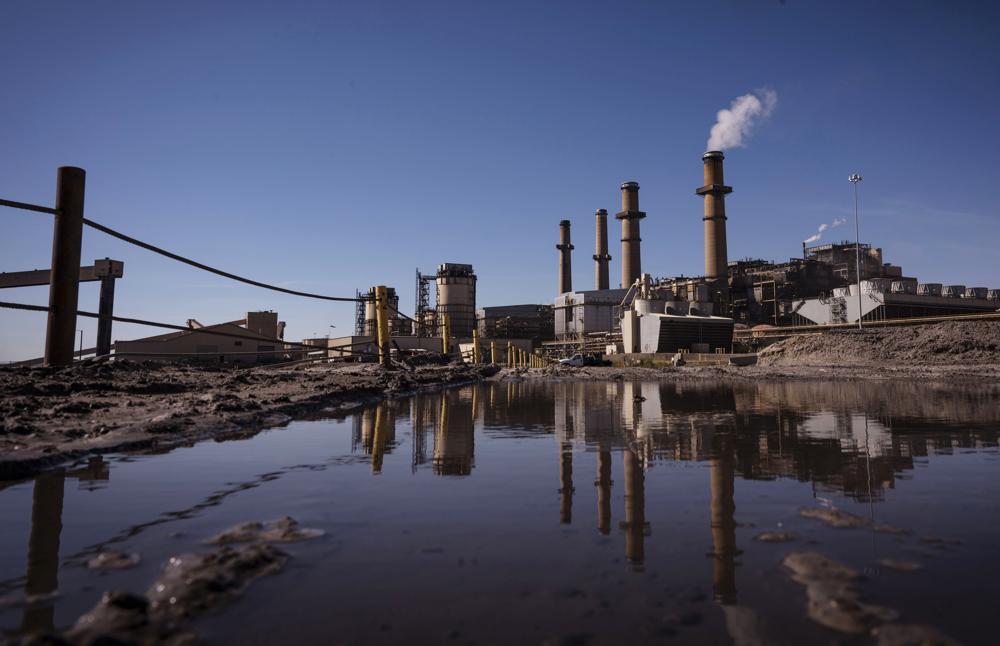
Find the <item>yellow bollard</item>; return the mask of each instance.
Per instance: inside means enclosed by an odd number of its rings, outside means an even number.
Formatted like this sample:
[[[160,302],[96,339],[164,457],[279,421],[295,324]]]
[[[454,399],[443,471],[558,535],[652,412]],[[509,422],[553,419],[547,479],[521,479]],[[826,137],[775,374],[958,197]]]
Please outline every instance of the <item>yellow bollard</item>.
[[[506,356],[507,360],[507,364],[509,368],[514,368],[514,357],[513,344],[509,341],[507,345],[507,351]]]
[[[377,343],[379,358],[379,363],[383,366],[389,365],[389,350],[390,336],[388,314],[388,305],[387,288],[384,286],[376,286],[375,290],[376,308],[376,319]]]
[[[450,315],[444,313],[443,317],[442,334],[442,353],[446,355],[450,353],[451,336],[450,319]]]
[[[495,341],[491,341],[490,344],[491,363],[496,365],[497,361],[497,350]]]
[[[472,331],[473,343],[472,363],[479,364],[481,361],[481,355],[480,344],[478,335],[478,331],[475,327]]]

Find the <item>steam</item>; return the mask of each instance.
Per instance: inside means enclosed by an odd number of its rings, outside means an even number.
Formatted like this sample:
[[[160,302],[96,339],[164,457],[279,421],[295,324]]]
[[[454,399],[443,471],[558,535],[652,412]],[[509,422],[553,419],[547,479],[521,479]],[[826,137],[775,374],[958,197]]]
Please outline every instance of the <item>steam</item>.
[[[765,119],[772,113],[777,104],[778,98],[775,91],[768,89],[762,89],[753,93],[742,95],[734,100],[729,109],[720,110],[717,115],[717,122],[711,129],[707,146],[707,150],[721,150],[745,146],[744,140],[749,137],[752,129],[760,120]]]
[[[839,227],[847,222],[846,218],[836,218],[829,224],[823,223],[818,226],[817,233],[804,240],[804,244],[808,244],[819,241],[822,237],[822,233],[829,229]]]

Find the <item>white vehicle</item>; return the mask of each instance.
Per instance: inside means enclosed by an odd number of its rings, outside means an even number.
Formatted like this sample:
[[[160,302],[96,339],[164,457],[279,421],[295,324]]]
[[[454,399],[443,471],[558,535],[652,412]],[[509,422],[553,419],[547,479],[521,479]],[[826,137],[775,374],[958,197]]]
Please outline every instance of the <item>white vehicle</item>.
[[[559,360],[559,364],[562,365],[577,367],[581,367],[585,365],[584,358],[582,354],[577,353],[570,357]]]

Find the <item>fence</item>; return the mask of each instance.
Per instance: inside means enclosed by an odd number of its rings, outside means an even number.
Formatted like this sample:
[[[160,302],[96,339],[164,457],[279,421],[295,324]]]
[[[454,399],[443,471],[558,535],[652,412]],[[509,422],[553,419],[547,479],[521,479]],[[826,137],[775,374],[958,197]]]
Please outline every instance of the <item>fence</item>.
[[[190,353],[118,352],[111,342],[111,323],[118,322],[272,343],[284,349],[259,351],[245,354],[288,354],[288,348],[300,348],[304,357],[277,365],[289,365],[329,358],[333,349],[341,353],[367,355],[366,350],[356,351],[354,347],[371,345],[367,342],[320,346],[286,341],[257,334],[253,336],[199,327],[117,316],[113,312],[113,279],[122,273],[99,276],[110,280],[110,286],[103,282],[98,313],[78,310],[79,284],[88,275],[80,265],[83,227],[88,227],[129,244],[206,272],[256,287],[300,297],[329,301],[358,303],[371,300],[369,296],[340,297],[294,290],[244,277],[197,261],[128,235],[87,218],[84,214],[86,171],[76,167],[59,167],[57,175],[57,184],[54,208],[0,198],[0,206],[54,216],[51,269],[46,272],[49,291],[49,306],[0,301],[0,308],[48,313],[45,339],[44,364],[52,366],[70,365],[74,359],[74,346],[77,317],[98,318],[98,343],[93,350],[97,356],[108,356],[114,349],[116,355],[197,356],[213,356],[217,353],[200,352]],[[389,309],[396,315],[417,322],[390,305],[386,286],[377,286],[374,294],[377,324],[376,346],[380,364],[390,364],[390,344]],[[479,363],[483,359],[477,331],[473,335],[473,350],[453,354],[449,316],[445,315],[442,322],[442,353]],[[508,348],[507,362],[510,367],[542,366],[545,361],[538,355]],[[21,272],[32,276],[8,280],[7,287],[45,284],[43,272]],[[491,348],[491,361],[496,362],[495,343]]]

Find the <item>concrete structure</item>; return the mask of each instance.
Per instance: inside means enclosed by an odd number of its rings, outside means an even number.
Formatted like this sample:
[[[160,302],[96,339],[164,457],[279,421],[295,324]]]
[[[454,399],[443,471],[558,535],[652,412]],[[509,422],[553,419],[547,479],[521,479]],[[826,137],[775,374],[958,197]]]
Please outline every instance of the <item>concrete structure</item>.
[[[623,349],[626,354],[639,353],[673,353],[683,350],[696,353],[706,353],[718,351],[732,352],[733,319],[712,315],[714,305],[709,298],[707,285],[702,283],[694,293],[694,300],[679,300],[673,293],[655,288],[647,273],[639,282],[635,290],[635,297],[629,308],[624,310],[621,325]]]
[[[569,220],[563,220],[559,222],[560,234],[560,242],[556,245],[556,249],[559,250],[559,271],[558,292],[560,294],[572,291],[571,253],[574,248],[570,240],[570,228],[571,224]]]
[[[399,312],[399,298],[395,288],[387,287],[390,331],[392,336],[403,336],[413,334],[412,321],[401,316]],[[377,327],[375,293],[375,286],[368,290],[366,299],[364,303],[364,322],[361,330],[362,336],[376,336]]]
[[[705,278],[710,286],[710,292],[713,298],[720,306],[719,313],[728,313],[729,294],[726,226],[725,195],[731,192],[732,188],[724,184],[723,164],[724,156],[721,151],[710,151],[703,154],[704,170],[704,185],[696,190],[696,194],[704,197],[704,213],[703,218],[704,230]]]
[[[516,305],[488,307],[477,309],[477,323],[480,339],[502,339],[525,338],[540,341],[552,340],[554,335],[553,307],[549,305],[537,304]]]
[[[373,360],[377,358],[378,352],[378,346],[374,336],[364,335],[355,335],[346,337],[305,339],[302,343],[319,348],[331,348],[328,352],[328,358],[347,358],[356,357],[366,360]],[[442,349],[441,339],[437,337],[420,337],[412,336],[405,336],[391,337],[390,350],[398,349],[404,351],[422,351],[440,353]]]
[[[476,285],[477,278],[470,264],[445,263],[438,266],[436,278],[436,309],[438,321],[442,321],[445,314],[449,315],[452,338],[470,338],[475,325]]]
[[[555,338],[561,340],[567,340],[580,338],[588,334],[609,333],[617,328],[616,308],[619,308],[628,290],[624,289],[610,289],[606,290],[593,290],[561,294],[555,299],[554,316]]]
[[[279,322],[276,312],[249,312],[245,319],[205,326],[192,319],[187,322],[192,329],[127,341],[116,341],[114,345],[116,357],[137,361],[175,361],[247,364],[283,361],[296,356],[300,352],[275,341],[283,338],[284,322]],[[223,332],[234,336],[222,336],[211,332]]]
[[[605,290],[609,289],[609,263],[612,257],[608,254],[608,237],[607,214],[606,209],[597,209],[596,215],[595,253],[593,257],[595,264],[595,290]]]
[[[621,251],[621,288],[628,288],[641,275],[640,228],[640,220],[646,217],[646,213],[639,211],[638,197],[639,183],[632,181],[621,184],[621,193],[622,209],[615,217],[622,222]]]

